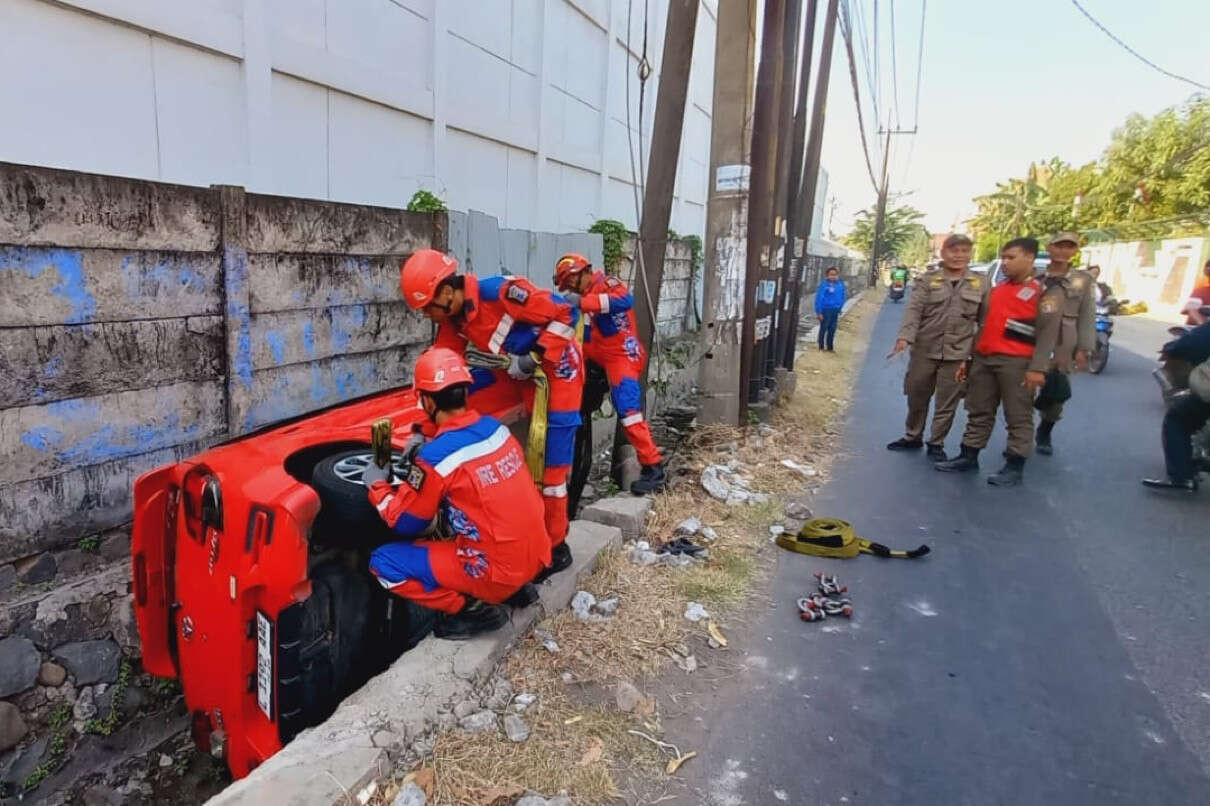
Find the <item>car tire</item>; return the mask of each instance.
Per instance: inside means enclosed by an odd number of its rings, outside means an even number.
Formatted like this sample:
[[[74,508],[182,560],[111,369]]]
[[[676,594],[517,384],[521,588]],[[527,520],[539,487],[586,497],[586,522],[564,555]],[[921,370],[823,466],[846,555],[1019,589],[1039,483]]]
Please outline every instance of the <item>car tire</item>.
[[[340,548],[373,548],[397,538],[369,501],[366,488],[359,480],[349,481],[350,460],[358,460],[370,454],[370,446],[337,452],[319,461],[312,472],[311,485],[317,493],[321,503],[320,510],[314,522],[312,533],[313,540],[327,547]]]

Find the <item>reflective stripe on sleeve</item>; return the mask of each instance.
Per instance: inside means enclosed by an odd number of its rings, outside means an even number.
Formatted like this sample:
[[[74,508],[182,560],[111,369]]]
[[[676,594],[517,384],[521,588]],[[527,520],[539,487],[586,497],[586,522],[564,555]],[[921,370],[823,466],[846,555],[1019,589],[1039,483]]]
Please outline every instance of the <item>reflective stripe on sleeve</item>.
[[[567,486],[565,483],[560,485],[543,487],[542,490],[542,495],[545,497],[554,497],[558,498],[567,497]]]
[[[514,320],[509,314],[503,314],[497,326],[493,332],[489,340],[489,348],[492,353],[499,354],[502,346],[512,327]]]
[[[571,327],[558,321],[552,321],[546,326],[546,330],[560,337],[568,340],[573,339],[575,335],[575,330]]]
[[[610,309],[610,298],[608,294],[604,293],[599,294],[600,308],[600,313],[608,313]]]
[[[625,427],[636,424],[643,421],[644,418],[642,413],[637,413],[624,417],[621,421],[622,425]]]

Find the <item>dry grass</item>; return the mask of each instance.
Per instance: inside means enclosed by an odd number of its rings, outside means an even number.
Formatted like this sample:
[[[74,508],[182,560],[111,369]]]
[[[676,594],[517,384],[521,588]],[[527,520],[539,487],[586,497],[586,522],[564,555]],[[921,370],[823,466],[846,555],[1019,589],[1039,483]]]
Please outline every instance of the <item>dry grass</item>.
[[[614,689],[620,679],[642,684],[688,651],[701,651],[707,639],[706,627],[682,618],[687,601],[702,602],[726,632],[728,617],[738,617],[755,581],[775,557],[767,527],[781,518],[786,493],[802,493],[805,478],[778,463],[783,457],[814,466],[819,473],[810,484],[823,480],[837,443],[837,418],[848,403],[852,375],[862,352],[869,313],[878,306],[869,293],[840,324],[836,353],[806,352],[798,362],[798,391],[792,402],[775,413],[772,432],[717,426],[700,427],[682,450],[688,473],[654,501],[647,532],[653,544],[668,538],[679,521],[695,515],[718,532],[707,561],[684,569],[631,565],[624,552],[608,552],[582,587],[600,598],[617,594],[621,601],[615,618],[599,622],[581,622],[568,611],[547,620],[512,653],[500,671],[517,692],[535,693],[539,700],[521,715],[531,728],[530,739],[515,745],[501,735],[469,734],[454,730],[439,735],[427,765],[436,775],[429,802],[441,806],[483,806],[512,803],[517,792],[529,788],[550,796],[565,790],[577,805],[634,802],[619,792],[617,781],[664,776],[669,753],[627,731],[638,730],[658,739],[662,733],[658,706],[650,699],[629,715],[614,706]],[[735,458],[744,464],[755,488],[772,496],[764,505],[730,507],[707,496],[697,481],[703,466]],[[380,803],[389,803],[399,786],[398,779],[379,792]],[[560,645],[557,654],[546,651],[538,637],[549,635]]]

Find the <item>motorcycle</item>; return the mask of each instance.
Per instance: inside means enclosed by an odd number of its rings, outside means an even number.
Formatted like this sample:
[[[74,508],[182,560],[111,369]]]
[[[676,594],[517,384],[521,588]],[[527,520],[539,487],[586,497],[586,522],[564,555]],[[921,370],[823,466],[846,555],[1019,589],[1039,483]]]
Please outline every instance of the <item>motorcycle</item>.
[[[1189,393],[1189,377],[1192,367],[1188,361],[1161,353],[1160,366],[1153,370],[1152,376],[1160,387],[1162,397],[1166,406],[1170,406],[1179,395]],[[1167,331],[1175,340],[1184,336],[1193,328],[1183,325],[1168,327]],[[1210,306],[1202,306],[1198,311],[1204,316],[1210,317]]]
[[[1097,303],[1096,310],[1096,343],[1092,354],[1089,360],[1089,373],[1094,374],[1100,374],[1105,368],[1108,361],[1110,349],[1110,339],[1112,335],[1114,323],[1110,312],[1115,302],[1111,296]]]
[[[889,297],[892,301],[897,303],[902,300],[905,294],[905,283],[901,280],[893,280],[890,287],[889,293]]]

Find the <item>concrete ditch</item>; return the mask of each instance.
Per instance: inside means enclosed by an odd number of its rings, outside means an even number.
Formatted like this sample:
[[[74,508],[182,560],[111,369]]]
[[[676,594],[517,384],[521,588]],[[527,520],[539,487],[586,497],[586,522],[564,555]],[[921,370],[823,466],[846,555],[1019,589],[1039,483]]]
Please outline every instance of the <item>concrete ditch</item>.
[[[568,539],[574,558],[573,567],[542,584],[540,603],[514,612],[512,622],[496,632],[464,642],[443,641],[430,637],[396,661],[392,667],[346,698],[327,721],[302,733],[261,766],[207,801],[207,806],[259,806],[266,803],[313,806],[367,801],[375,781],[391,773],[390,755],[435,728],[440,711],[469,696],[476,687],[486,681],[505,654],[536,622],[568,607],[582,579],[591,574],[602,551],[622,545],[623,533],[619,527],[587,520],[573,520]],[[619,497],[638,518],[645,518],[650,500]]]

